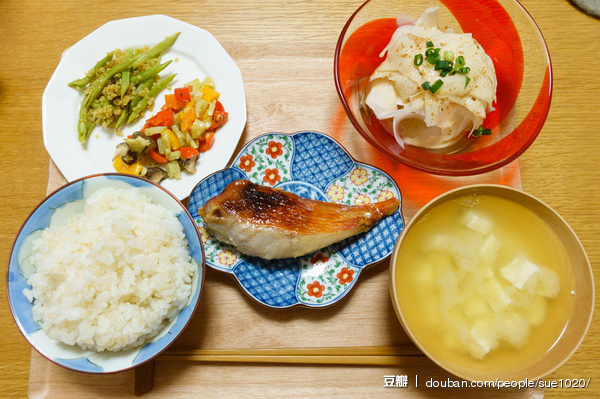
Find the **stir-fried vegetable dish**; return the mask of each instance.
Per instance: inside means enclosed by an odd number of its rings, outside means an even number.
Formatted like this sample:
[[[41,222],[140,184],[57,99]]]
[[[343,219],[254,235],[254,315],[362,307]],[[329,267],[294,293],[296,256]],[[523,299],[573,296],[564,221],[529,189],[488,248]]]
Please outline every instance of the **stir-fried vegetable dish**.
[[[165,178],[180,179],[182,171],[196,173],[195,165],[200,153],[208,151],[212,146],[216,130],[227,122],[228,114],[219,100],[220,93],[215,90],[214,79],[207,78],[202,81],[196,79],[183,87],[175,89],[173,93],[165,95],[165,102],[160,111],[147,120],[143,128],[126,138],[117,146],[113,159],[113,166],[117,172],[143,176],[159,184]]]

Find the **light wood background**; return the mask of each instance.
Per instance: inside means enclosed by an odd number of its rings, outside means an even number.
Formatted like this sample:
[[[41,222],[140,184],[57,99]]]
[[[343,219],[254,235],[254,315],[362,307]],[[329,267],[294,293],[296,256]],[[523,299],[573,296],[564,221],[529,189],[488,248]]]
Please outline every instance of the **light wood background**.
[[[338,115],[339,104],[332,79],[332,57],[338,34],[346,20],[361,2],[354,1],[305,1],[287,2],[260,0],[169,2],[151,6],[138,1],[123,2],[95,0],[48,2],[3,0],[0,9],[0,169],[4,176],[4,186],[0,191],[0,239],[2,258],[7,263],[14,238],[24,220],[46,194],[49,158],[43,146],[41,132],[41,95],[63,51],[97,27],[110,20],[135,16],[162,13],[205,28],[214,35],[235,59],[245,59],[240,69],[252,71],[254,80],[245,79],[248,108],[248,122],[242,142],[267,130],[292,131],[308,128],[324,131],[337,126],[344,127],[337,135],[353,135],[343,141],[356,159],[368,161],[367,143],[357,136],[345,121],[326,125]],[[535,19],[545,36],[552,56],[555,82],[551,112],[540,136],[520,160],[523,189],[542,199],[555,209],[569,222],[581,239],[595,269],[600,263],[600,181],[598,176],[600,116],[600,79],[595,59],[600,50],[600,20],[586,16],[565,0],[523,0],[523,4]],[[0,313],[0,397],[22,397],[27,395],[30,360],[30,348],[18,331],[8,310],[4,286],[0,291],[1,300]],[[588,390],[548,389],[545,395],[557,397],[600,396],[600,323],[595,319],[582,346],[568,362],[547,379],[592,378]],[[340,391],[340,386],[326,384],[300,368],[287,373],[281,372],[281,392],[292,392],[284,381],[292,373],[318,386],[303,393],[364,397],[370,392],[358,382],[351,384],[358,389]],[[328,117],[297,113],[297,106],[315,98],[326,98],[326,104],[315,103],[315,112],[334,112]],[[303,65],[308,59],[331,65],[315,74],[303,74]],[[224,376],[236,377],[245,375],[243,370],[223,367]],[[344,368],[331,371],[330,380],[348,378]],[[281,81],[280,76],[296,76],[298,82]],[[210,380],[215,385],[221,369],[216,368]],[[380,384],[384,370],[371,372]],[[260,393],[260,381],[255,381],[254,392]],[[228,390],[222,392],[225,397],[239,391]],[[257,375],[270,373],[269,368],[263,368]],[[235,386],[241,390],[249,387],[238,382]],[[321,367],[318,372],[327,376],[328,369]]]

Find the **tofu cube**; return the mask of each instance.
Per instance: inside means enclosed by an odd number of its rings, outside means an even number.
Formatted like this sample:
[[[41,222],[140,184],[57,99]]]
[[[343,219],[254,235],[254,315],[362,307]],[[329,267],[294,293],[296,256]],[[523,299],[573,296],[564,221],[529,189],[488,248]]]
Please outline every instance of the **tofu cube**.
[[[473,326],[470,332],[473,342],[470,346],[470,351],[473,356],[480,359],[484,357],[493,349],[498,345],[498,337],[497,332],[492,323],[488,321],[478,321]]]
[[[485,282],[482,286],[482,292],[487,302],[492,309],[497,313],[501,312],[505,308],[512,303],[512,299],[505,290],[500,283],[496,280],[491,279]]]
[[[500,240],[493,235],[489,235],[484,239],[483,244],[479,250],[478,254],[482,262],[488,265],[490,265],[494,263],[497,257],[498,250],[501,248],[501,244]]]
[[[527,317],[530,324],[535,327],[542,325],[542,324],[545,319],[547,311],[547,301],[544,297],[537,296],[533,299],[532,303],[528,309],[527,313]]]
[[[504,314],[496,319],[495,323],[498,327],[499,338],[500,338],[506,341],[516,348],[521,348],[527,344],[529,338],[530,326],[528,320],[521,316],[509,313],[510,314]]]
[[[556,298],[560,291],[560,279],[557,273],[550,269],[542,266],[538,273],[538,279],[535,291],[539,295],[550,298]]]
[[[421,247],[425,252],[436,251],[449,251],[452,247],[452,239],[448,235],[442,234],[434,234],[436,235],[429,236],[423,243]]]
[[[472,230],[480,233],[484,235],[488,235],[491,230],[494,224],[489,220],[479,215],[472,211],[467,211],[461,218],[461,222],[467,227]]]
[[[519,289],[522,289],[528,279],[532,277],[536,273],[541,269],[524,257],[518,257],[507,265],[500,269],[500,272],[503,277],[513,285]]]

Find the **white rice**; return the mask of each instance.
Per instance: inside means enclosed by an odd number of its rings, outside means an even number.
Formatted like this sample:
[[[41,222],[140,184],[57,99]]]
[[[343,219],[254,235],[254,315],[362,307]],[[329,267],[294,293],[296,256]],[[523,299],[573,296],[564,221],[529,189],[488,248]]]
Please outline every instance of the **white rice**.
[[[64,227],[48,227],[32,245],[32,262],[36,269],[27,281],[33,288],[23,292],[33,303],[33,318],[50,338],[96,351],[116,351],[136,347],[157,334],[173,319],[186,304],[191,293],[192,278],[197,267],[190,255],[182,226],[172,211],[153,202],[136,188],[126,189],[105,188],[96,192],[87,199],[84,212],[74,215]]]

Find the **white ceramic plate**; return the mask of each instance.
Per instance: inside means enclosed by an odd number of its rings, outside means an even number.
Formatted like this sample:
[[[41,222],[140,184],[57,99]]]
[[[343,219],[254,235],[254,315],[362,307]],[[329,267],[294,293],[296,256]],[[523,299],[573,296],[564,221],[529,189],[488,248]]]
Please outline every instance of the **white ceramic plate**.
[[[227,165],[237,145],[246,123],[246,104],[243,84],[240,70],[226,51],[210,33],[197,27],[164,15],[154,15],[113,21],[105,24],[66,50],[47,86],[42,97],[43,136],[45,146],[51,157],[68,181],[96,173],[113,172],[112,157],[115,147],[123,140],[112,129],[96,126],[85,145],[80,144],[77,137],[77,119],[82,96],[81,91],[68,87],[69,82],[84,76],[89,69],[108,52],[117,48],[124,49],[131,47],[153,46],[175,32],[181,32],[173,46],[163,54],[161,61],[175,60],[161,73],[161,77],[173,73],[178,73],[171,85],[172,90],[196,78],[213,77],[216,83],[216,90],[221,93],[220,100],[229,114],[229,121],[217,131],[212,149],[201,155],[197,163],[197,172],[193,175],[183,172],[181,180],[166,180],[161,184],[181,200],[187,197],[198,181]],[[155,106],[134,124],[129,124],[122,129],[125,134],[130,134],[141,128],[146,120],[159,110],[163,103],[167,89],[157,96]]]

